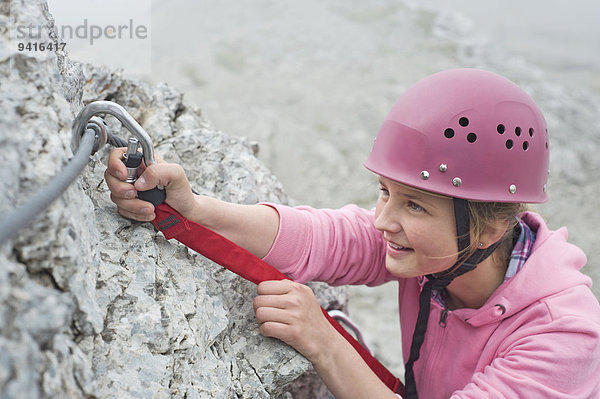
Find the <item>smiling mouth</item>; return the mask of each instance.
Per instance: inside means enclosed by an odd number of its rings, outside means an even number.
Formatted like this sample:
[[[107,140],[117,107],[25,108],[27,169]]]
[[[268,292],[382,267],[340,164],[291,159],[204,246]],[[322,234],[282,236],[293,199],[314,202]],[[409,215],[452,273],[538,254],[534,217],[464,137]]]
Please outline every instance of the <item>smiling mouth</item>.
[[[412,251],[412,248],[405,247],[391,242],[388,242],[388,246],[392,249],[398,251]]]

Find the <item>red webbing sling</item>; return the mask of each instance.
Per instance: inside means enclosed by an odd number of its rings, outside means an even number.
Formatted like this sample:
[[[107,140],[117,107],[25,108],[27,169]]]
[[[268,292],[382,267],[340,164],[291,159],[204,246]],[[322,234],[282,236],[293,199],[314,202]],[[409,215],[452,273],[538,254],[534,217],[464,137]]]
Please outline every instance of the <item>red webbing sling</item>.
[[[174,238],[191,249],[242,277],[257,284],[263,281],[289,279],[289,278],[269,264],[215,232],[203,226],[185,218],[167,204],[163,203],[155,207],[156,218],[152,221],[155,227],[163,233],[166,239]],[[354,348],[372,370],[386,386],[394,392],[404,395],[404,387],[400,380],[392,374],[378,361],[336,321],[322,308],[324,315],[332,325]]]

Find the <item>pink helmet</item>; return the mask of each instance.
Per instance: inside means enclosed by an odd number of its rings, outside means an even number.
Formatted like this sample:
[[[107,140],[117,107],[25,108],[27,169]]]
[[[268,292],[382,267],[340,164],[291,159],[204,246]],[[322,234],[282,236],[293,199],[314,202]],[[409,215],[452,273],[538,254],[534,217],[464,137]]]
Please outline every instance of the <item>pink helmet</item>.
[[[547,200],[546,186],[549,164],[548,135],[544,117],[532,98],[514,83],[494,73],[473,69],[456,69],[436,73],[416,83],[401,96],[386,118],[378,134],[369,157],[365,163],[366,168],[382,176],[407,185],[452,197],[478,201],[542,203]]]

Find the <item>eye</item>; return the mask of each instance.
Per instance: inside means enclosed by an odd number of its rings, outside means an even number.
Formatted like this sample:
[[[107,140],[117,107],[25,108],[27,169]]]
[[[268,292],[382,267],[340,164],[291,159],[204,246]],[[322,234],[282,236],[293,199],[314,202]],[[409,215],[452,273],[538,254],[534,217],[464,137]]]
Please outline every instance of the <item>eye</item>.
[[[389,197],[389,190],[382,186],[379,187],[380,193],[380,195],[384,197]]]
[[[408,201],[408,205],[409,207],[412,211],[420,213],[420,212],[424,212],[425,210],[424,208],[417,204],[412,201]]]

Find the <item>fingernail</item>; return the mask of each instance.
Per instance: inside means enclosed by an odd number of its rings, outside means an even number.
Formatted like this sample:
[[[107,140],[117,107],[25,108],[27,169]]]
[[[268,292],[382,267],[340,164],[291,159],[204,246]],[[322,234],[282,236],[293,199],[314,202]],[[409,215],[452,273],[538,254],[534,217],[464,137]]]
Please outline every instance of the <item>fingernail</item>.
[[[149,215],[153,214],[153,210],[151,208],[145,207],[146,208],[142,208],[142,210],[141,210],[143,214],[148,215]]]
[[[134,190],[130,190],[125,193],[125,198],[130,199],[132,199],[136,197],[136,192]]]
[[[137,179],[137,184],[139,188],[141,188],[145,187],[146,183],[145,178],[142,176]]]

